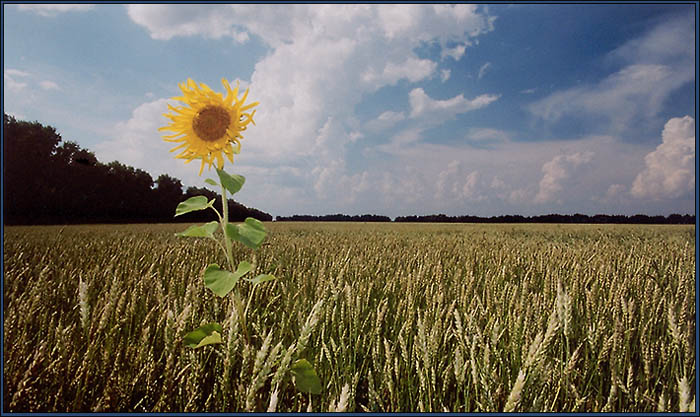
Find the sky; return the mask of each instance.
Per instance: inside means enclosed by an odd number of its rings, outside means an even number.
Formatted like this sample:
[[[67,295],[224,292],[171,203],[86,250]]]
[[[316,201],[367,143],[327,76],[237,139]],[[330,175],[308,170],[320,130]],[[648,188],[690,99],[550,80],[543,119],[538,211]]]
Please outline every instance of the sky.
[[[118,161],[149,172],[155,180],[161,173],[175,176],[186,186],[202,186],[217,173],[177,160],[157,129],[169,123],[163,115],[188,77],[223,93],[222,78],[250,89],[249,98],[258,102],[254,125],[245,130],[240,154],[224,170],[246,176],[246,184],[234,199],[279,217],[295,214],[377,214],[391,217],[432,214],[492,216],[511,214],[695,214],[696,14],[695,4],[382,4],[169,4],[27,5],[3,3],[3,111],[20,119],[54,126],[64,139],[94,152],[100,162]]]

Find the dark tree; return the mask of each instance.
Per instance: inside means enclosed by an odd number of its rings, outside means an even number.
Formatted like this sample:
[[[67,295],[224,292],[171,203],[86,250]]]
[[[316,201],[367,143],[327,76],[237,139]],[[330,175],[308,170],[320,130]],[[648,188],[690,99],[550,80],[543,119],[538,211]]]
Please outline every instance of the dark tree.
[[[215,198],[219,195],[207,189],[191,188],[183,195],[181,180],[163,174],[154,182],[149,173],[115,161],[105,164],[100,163],[93,153],[70,141],[62,142],[61,136],[51,127],[46,127],[37,122],[18,121],[12,116],[4,115],[3,123],[4,181],[4,218],[6,224],[77,223],[106,222],[172,222],[176,205],[187,197],[200,194]],[[235,215],[232,221],[242,220],[246,217],[255,217],[261,220],[272,220],[269,214],[229,201],[229,207]],[[211,214],[199,212],[204,221],[212,221]]]

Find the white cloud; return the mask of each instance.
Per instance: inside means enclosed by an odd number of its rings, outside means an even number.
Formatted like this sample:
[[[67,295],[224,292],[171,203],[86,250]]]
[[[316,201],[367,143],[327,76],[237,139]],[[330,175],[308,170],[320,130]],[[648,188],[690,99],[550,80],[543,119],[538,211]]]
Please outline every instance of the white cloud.
[[[27,72],[15,69],[4,69],[3,78],[4,83],[4,87],[12,91],[17,92],[22,90],[27,87],[27,83],[18,79],[29,77],[27,76],[31,75]]]
[[[625,63],[619,70],[607,76],[597,83],[578,86],[557,91],[546,97],[531,104],[528,108],[533,115],[547,122],[555,122],[565,118],[595,117],[601,127],[611,129],[614,134],[619,134],[638,125],[640,121],[646,122],[653,121],[660,113],[664,103],[674,91],[695,79],[693,39],[694,29],[692,21],[684,18],[664,22],[641,37],[628,42],[609,54],[608,60],[617,59]]]
[[[497,142],[505,142],[510,140],[510,134],[504,131],[498,129],[488,128],[471,128],[468,132],[466,137],[470,140],[476,142],[486,142],[490,143]]]
[[[608,199],[616,197],[620,195],[625,191],[626,187],[625,185],[621,184],[611,184],[607,191],[606,190],[606,195],[605,195]]]
[[[356,200],[357,196],[365,191],[369,188],[369,174],[366,172],[362,172],[351,175],[347,174],[344,160],[340,159],[335,159],[324,165],[315,167],[311,172],[313,179],[313,187],[316,192],[316,197],[319,198],[332,201],[336,204],[346,205],[351,204]]]
[[[442,82],[446,82],[450,78],[451,74],[451,70],[447,69],[443,69],[442,71],[441,69],[441,80]]]
[[[44,80],[39,83],[39,85],[42,89],[47,90],[60,90],[60,88],[58,84],[52,81],[48,80]]]
[[[31,73],[25,71],[14,69],[4,69],[4,74],[14,77],[26,77],[32,74],[29,74]]]
[[[15,93],[26,88],[30,79],[36,78],[32,73],[16,69],[4,69],[4,86]],[[60,90],[60,86],[53,81],[48,80],[44,80],[37,83],[39,87],[44,90]]]
[[[201,35],[205,37],[216,39],[228,36],[240,43],[246,42],[249,38],[248,33],[237,29],[236,20],[231,19],[233,15],[230,5],[201,4],[197,5],[179,5],[175,7],[166,4],[154,5],[138,4],[127,6],[127,11],[130,18],[136,23],[146,27],[150,31],[152,39],[167,40],[177,36],[186,36]]]
[[[385,111],[376,118],[366,123],[365,128],[370,131],[375,132],[382,131],[392,127],[406,118],[403,112]]]
[[[398,155],[402,149],[420,141],[425,130],[438,125],[448,120],[453,119],[456,115],[479,109],[488,105],[500,97],[496,95],[483,94],[471,100],[464,98],[463,94],[444,100],[435,100],[428,96],[422,88],[415,88],[409,94],[409,102],[411,109],[407,125],[403,130],[391,137],[390,143],[377,146],[378,150],[391,154]],[[392,126],[403,119],[403,113],[386,112],[381,115],[385,120],[376,119],[368,124],[370,129],[385,128]],[[502,139],[504,134],[493,129],[471,131],[475,140]]]
[[[478,77],[476,78],[480,79],[483,77],[490,68],[493,65],[489,62],[487,62],[481,66],[478,73]]]
[[[412,127],[403,130],[392,137],[390,145],[386,147],[382,147],[381,149],[386,150],[390,152],[397,148],[405,147],[411,144],[418,142],[421,138],[422,133],[423,129],[419,127]]]
[[[441,55],[443,59],[448,56],[452,57],[454,60],[459,61],[464,55],[466,51],[466,44],[461,44],[451,48],[443,48]]]
[[[61,13],[70,12],[83,12],[88,11],[94,8],[94,5],[84,4],[20,4],[17,8],[21,11],[33,12],[45,17],[53,17]]]
[[[533,94],[536,90],[536,88],[531,88],[529,89],[521,90],[520,93],[523,94]]]
[[[159,174],[167,173],[181,179],[185,184],[202,186],[207,170],[200,179],[197,175],[200,169],[196,161],[186,165],[183,160],[175,160],[175,153],[168,152],[178,144],[166,142],[162,139],[162,135],[167,133],[158,132],[158,128],[167,124],[168,120],[162,116],[167,108],[167,104],[175,105],[178,104],[168,99],[158,99],[141,105],[134,109],[132,116],[128,121],[119,123],[112,129],[116,136],[95,146],[95,154],[99,160],[106,163],[116,160],[145,170],[151,174],[155,180]]]
[[[672,118],[666,124],[662,133],[662,143],[652,152],[645,157],[645,169],[637,175],[630,191],[631,195],[638,198],[648,197],[653,199],[676,198],[693,191],[695,187],[695,120],[689,116],[681,118]]]
[[[640,166],[627,177],[618,174],[643,156],[638,151],[616,154],[622,146],[606,139],[588,138],[568,142],[563,152],[556,141],[525,143],[510,140],[510,133],[488,128],[472,128],[465,139],[492,144],[491,149],[478,149],[471,145],[440,145],[422,142],[425,129],[499,100],[498,94],[483,94],[467,99],[464,93],[437,100],[420,88],[412,88],[406,113],[388,109],[363,126],[355,117],[355,108],[367,95],[399,81],[416,82],[436,77],[446,80],[450,74],[438,68],[436,62],[416,56],[415,48],[426,43],[439,44],[441,56],[461,59],[482,34],[493,29],[493,19],[472,5],[264,5],[239,4],[235,5],[198,5],[196,12],[190,13],[188,7],[165,5],[128,5],[129,16],[158,40],[181,36],[226,37],[239,42],[245,35],[270,47],[250,77],[250,99],[260,101],[254,125],[244,133],[243,150],[232,170],[247,176],[248,182],[239,195],[243,202],[279,215],[313,211],[319,207],[336,207],[343,212],[382,211],[391,216],[451,209],[453,214],[464,214],[467,208],[435,200],[436,183],[451,161],[459,161],[459,172],[448,172],[442,186],[446,196],[454,188],[455,202],[463,201],[474,215],[509,206],[517,213],[541,209],[533,203],[537,194],[547,195],[549,185],[552,198],[570,196],[557,188],[573,184],[574,175],[585,175],[590,187],[571,201],[583,201],[595,192],[603,195],[612,183],[630,183]],[[139,108],[112,143],[115,154],[130,140],[140,140],[139,146],[168,146],[153,129],[163,124],[164,100],[156,100]],[[388,144],[364,145],[362,169],[352,167],[347,157],[363,134],[391,128],[401,127]],[[155,171],[173,173],[186,183],[197,184],[196,167],[172,159],[172,165],[163,164]],[[555,175],[541,187],[543,165],[561,155],[566,176]],[[575,154],[586,156],[589,151],[601,156],[587,162],[565,159]],[[577,164],[588,164],[590,171],[573,170]],[[145,161],[143,153],[131,157]]]
[[[640,37],[628,41],[609,54],[609,59],[621,59],[628,62],[645,63],[653,63],[679,61],[687,63],[689,59],[694,59],[693,35],[696,31],[693,17],[679,17],[658,25]]]
[[[687,70],[677,71],[665,65],[647,64],[637,64],[628,66],[604,79],[598,85],[573,88],[555,93],[530,105],[531,112],[542,119],[553,122],[565,117],[575,117],[581,114],[595,115],[609,121],[611,129],[618,133],[631,126],[631,122],[637,117],[651,118],[659,114],[663,103],[674,90],[692,79],[692,71]]]
[[[555,199],[564,186],[563,182],[570,178],[575,168],[583,164],[590,162],[593,156],[593,152],[576,152],[576,153],[564,155],[558,155],[551,160],[545,163],[542,167],[543,177],[539,184],[539,190],[534,200],[537,203],[549,202]]]
[[[381,71],[377,72],[376,68],[370,67],[367,71],[362,74],[362,81],[367,84],[372,85],[392,85],[401,79],[406,79],[412,82],[416,82],[427,78],[435,71],[437,64],[430,60],[411,57],[400,63],[388,62]]]
[[[437,70],[437,63],[417,56],[414,49],[426,42],[436,42],[444,47],[449,43],[463,43],[493,29],[493,20],[477,6],[451,5],[265,5],[258,4],[173,6],[175,5],[127,5],[130,19],[146,28],[154,39],[169,39],[175,36],[235,37],[234,33],[246,33],[259,39],[272,49],[256,66],[251,77],[251,99],[260,101],[255,120],[257,124],[246,132],[245,148],[248,160],[295,164],[299,158],[316,158],[318,167],[342,156],[346,144],[355,140],[354,108],[365,95],[402,80],[416,82],[432,76]],[[333,136],[321,142],[327,150],[320,152],[317,138],[328,119],[333,118],[336,131]]]
[[[411,107],[410,118],[424,117],[437,118],[442,121],[447,120],[453,117],[457,114],[463,113],[484,107],[497,100],[501,96],[490,94],[484,94],[470,100],[464,98],[463,94],[444,100],[435,100],[428,96],[422,88],[415,88],[409,94],[409,100]]]
[[[494,176],[490,184],[490,187],[496,189],[504,188],[505,184],[502,179],[498,176]]]

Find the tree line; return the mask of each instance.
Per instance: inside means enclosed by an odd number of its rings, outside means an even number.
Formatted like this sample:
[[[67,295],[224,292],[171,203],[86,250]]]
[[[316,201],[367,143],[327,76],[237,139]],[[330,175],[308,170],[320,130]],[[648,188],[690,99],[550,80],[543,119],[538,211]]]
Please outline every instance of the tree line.
[[[312,221],[335,222],[390,222],[391,218],[387,216],[369,214],[357,215],[334,214],[332,215],[323,215],[319,216],[309,215],[294,215],[285,217],[283,216],[276,216],[275,221]]]
[[[577,213],[569,215],[555,214],[540,215],[527,217],[519,215],[506,215],[487,217],[471,216],[467,215],[461,216],[448,216],[444,214],[417,216],[400,216],[394,219],[395,222],[429,222],[452,223],[580,223],[603,224],[695,224],[695,215],[688,215],[672,214],[668,216],[650,216],[641,214],[637,214],[632,216],[596,214],[592,216]]]
[[[185,191],[179,179],[163,174],[154,181],[149,173],[115,161],[106,164],[98,161],[94,154],[71,141],[63,141],[61,136],[53,127],[34,122],[21,121],[4,113],[3,122],[3,176],[3,212],[5,224],[123,223],[130,222],[187,222],[210,221],[212,213],[205,211],[193,212],[174,218],[175,208],[182,201],[192,196],[201,195],[216,199],[217,206],[221,208],[221,198],[219,194],[205,188],[189,187]],[[241,221],[248,217],[253,217],[263,221],[273,220],[270,214],[248,207],[228,199],[229,216],[232,221]]]
[[[488,217],[483,217],[467,215],[459,216],[449,216],[442,214],[398,216],[392,222],[439,223],[581,223],[604,224],[695,224],[695,215],[688,215],[672,214],[668,216],[651,216],[640,214],[631,216],[598,214],[593,216],[578,213],[573,215],[550,214],[527,217],[519,215],[504,215]],[[342,214],[332,215],[294,215],[286,217],[276,216],[275,221],[322,221],[329,222],[338,221],[361,222],[389,222],[393,220],[386,216],[369,214],[350,216]]]

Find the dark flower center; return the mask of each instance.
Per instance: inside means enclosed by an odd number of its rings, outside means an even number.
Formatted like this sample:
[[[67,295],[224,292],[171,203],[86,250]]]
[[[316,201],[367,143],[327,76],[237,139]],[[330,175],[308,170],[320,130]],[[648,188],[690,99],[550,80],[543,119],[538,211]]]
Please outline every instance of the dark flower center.
[[[224,136],[231,120],[229,114],[226,110],[219,106],[209,105],[197,113],[193,121],[193,129],[199,138],[205,141],[210,142],[216,141]]]

